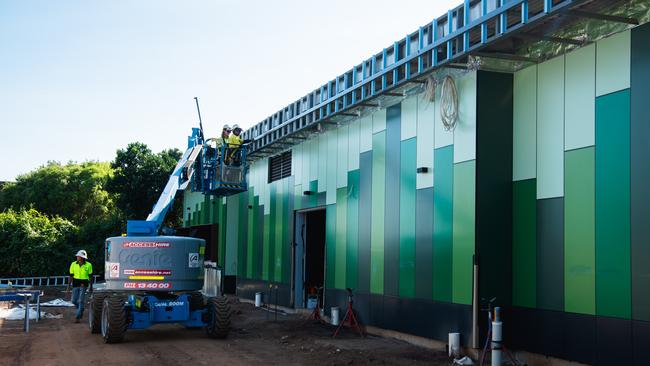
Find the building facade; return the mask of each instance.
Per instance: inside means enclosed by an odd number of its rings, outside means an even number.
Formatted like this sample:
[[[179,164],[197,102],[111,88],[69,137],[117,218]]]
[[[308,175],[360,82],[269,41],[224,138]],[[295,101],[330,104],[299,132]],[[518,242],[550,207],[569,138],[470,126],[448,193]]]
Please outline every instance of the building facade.
[[[644,364],[643,347],[650,340],[650,89],[650,24],[621,31],[535,64],[526,65],[512,72],[467,69],[450,72],[458,91],[458,119],[454,128],[448,131],[441,120],[440,84],[434,97],[419,89],[339,123],[326,124],[298,143],[250,163],[247,193],[217,198],[187,191],[184,197],[186,230],[205,227],[213,246],[213,258],[224,268],[230,290],[242,297],[250,298],[262,291],[269,302],[302,309],[310,295],[323,285],[326,313],[333,306],[345,308],[348,288],[353,289],[356,310],[362,323],[443,341],[449,332],[460,332],[463,345],[471,345],[473,304],[492,297],[503,309],[506,343],[510,348],[593,364]],[[481,343],[485,333],[485,313],[480,313],[478,326]],[[273,158],[289,151],[290,160]]]

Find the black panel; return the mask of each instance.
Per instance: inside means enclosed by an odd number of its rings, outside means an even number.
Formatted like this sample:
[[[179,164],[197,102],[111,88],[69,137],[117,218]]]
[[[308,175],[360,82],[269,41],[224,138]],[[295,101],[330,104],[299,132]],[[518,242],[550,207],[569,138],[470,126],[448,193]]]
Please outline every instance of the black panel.
[[[416,225],[415,270],[416,277],[415,280],[415,293],[416,297],[424,299],[431,299],[433,296],[433,272],[432,268],[433,260],[433,195],[434,187],[423,189],[417,190],[416,205]]]
[[[372,200],[371,196],[372,182],[372,152],[368,151],[360,154],[359,185],[359,210],[358,233],[359,237],[358,242],[358,288],[359,292],[370,292],[370,254],[371,232],[371,206]]]
[[[595,365],[601,365],[605,366],[614,365],[629,365],[632,361],[632,333],[630,320],[602,317],[597,317],[597,340],[595,349],[596,355],[596,360]]]
[[[563,358],[572,361],[590,364],[595,363],[595,357],[594,346],[596,343],[596,317],[589,315],[570,313],[564,313],[564,347]]]
[[[512,176],[513,74],[479,71],[477,81],[476,194],[476,249],[479,265],[479,296],[483,298],[496,298],[495,305],[506,306],[511,305],[512,289],[512,205]],[[481,325],[482,331],[486,331],[486,325]]]
[[[237,276],[233,275],[225,275],[223,278],[223,287],[222,291],[226,294],[235,294],[236,292],[237,280]]]
[[[642,321],[632,321],[633,359],[633,365],[639,366],[644,365],[648,365],[648,350],[647,348],[650,344],[650,322]]]
[[[630,168],[631,200],[631,233],[632,315],[633,319],[650,320],[650,254],[650,190],[650,136],[650,103],[648,103],[650,94],[650,43],[650,22],[631,31],[631,124],[630,128],[631,136],[631,164]]]
[[[537,199],[537,304],[539,308],[550,310],[563,310],[564,306],[564,221],[563,198]]]
[[[384,249],[384,294],[394,296],[398,296],[399,292],[399,244],[400,238],[399,233],[400,193],[400,179],[401,173],[400,169],[401,104],[387,108],[386,117],[386,159],[385,190],[386,198],[385,202]]]

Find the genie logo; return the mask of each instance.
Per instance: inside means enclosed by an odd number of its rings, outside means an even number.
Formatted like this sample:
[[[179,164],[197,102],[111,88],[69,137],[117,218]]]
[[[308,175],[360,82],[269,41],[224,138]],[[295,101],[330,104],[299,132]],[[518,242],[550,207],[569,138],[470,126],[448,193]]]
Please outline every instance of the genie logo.
[[[162,251],[156,250],[150,251],[143,253],[125,250],[126,251],[120,251],[119,256],[119,262],[125,267],[137,266],[139,267],[158,266],[169,267],[172,263],[172,257]]]

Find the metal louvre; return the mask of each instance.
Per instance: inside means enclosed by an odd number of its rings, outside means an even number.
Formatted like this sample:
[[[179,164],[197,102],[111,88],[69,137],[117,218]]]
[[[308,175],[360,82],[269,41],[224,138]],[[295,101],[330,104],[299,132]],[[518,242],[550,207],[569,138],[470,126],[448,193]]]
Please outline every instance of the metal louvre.
[[[269,183],[291,176],[292,155],[291,150],[285,152],[275,156],[269,158],[268,175],[268,181]]]

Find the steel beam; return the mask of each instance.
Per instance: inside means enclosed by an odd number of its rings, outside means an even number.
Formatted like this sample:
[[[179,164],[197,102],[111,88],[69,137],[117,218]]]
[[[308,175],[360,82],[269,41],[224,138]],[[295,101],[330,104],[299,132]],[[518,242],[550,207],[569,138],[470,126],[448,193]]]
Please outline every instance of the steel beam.
[[[584,11],[578,10],[570,10],[565,13],[570,16],[586,18],[606,21],[622,23],[634,25],[638,25],[639,21],[638,19],[612,15],[603,14]]]

